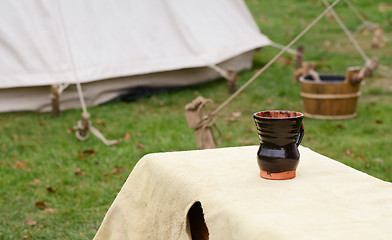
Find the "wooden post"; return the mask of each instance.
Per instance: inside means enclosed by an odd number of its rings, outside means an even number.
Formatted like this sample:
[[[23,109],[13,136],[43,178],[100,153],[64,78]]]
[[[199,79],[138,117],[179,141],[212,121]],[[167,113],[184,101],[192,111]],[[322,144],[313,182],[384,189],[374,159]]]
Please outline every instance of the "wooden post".
[[[238,77],[235,71],[233,70],[228,70],[228,76],[226,80],[227,80],[228,88],[228,92],[232,94],[233,93],[237,90],[236,84]]]
[[[51,115],[54,117],[56,117],[60,115],[59,100],[59,95],[60,95],[58,90],[58,86],[56,85],[51,85],[51,100],[52,110]]]
[[[81,128],[79,128],[79,135],[83,138],[87,137],[88,133],[89,133],[90,121],[90,115],[87,111],[86,113],[82,113],[81,118]]]
[[[298,46],[297,50],[296,63],[296,69],[300,69],[302,66],[303,58],[305,49],[304,46]]]
[[[384,40],[384,36],[383,29],[378,25],[377,24],[373,33],[373,35],[371,47],[374,48],[380,48],[384,47],[385,43]]]

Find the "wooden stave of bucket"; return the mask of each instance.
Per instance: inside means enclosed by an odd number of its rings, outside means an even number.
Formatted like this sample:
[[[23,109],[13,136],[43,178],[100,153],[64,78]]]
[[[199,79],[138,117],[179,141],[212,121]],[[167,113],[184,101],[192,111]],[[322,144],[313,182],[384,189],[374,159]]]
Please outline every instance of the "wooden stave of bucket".
[[[360,91],[360,83],[353,83],[341,75],[320,75],[321,79],[331,78],[344,79],[344,81],[327,81],[317,82],[305,79],[305,77],[300,77],[301,96],[303,100],[304,108],[304,113],[306,117],[318,119],[346,119],[355,117],[358,98],[361,94]]]

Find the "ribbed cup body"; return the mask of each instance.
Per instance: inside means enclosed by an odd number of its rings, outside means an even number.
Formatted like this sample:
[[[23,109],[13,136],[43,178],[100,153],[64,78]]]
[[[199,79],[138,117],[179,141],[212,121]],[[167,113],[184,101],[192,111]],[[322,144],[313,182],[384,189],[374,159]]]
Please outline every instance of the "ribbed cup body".
[[[266,111],[262,112],[254,113],[254,118],[258,132],[260,143],[260,147],[258,151],[258,163],[261,170],[272,173],[276,173],[295,170],[299,162],[299,153],[297,147],[302,139],[303,133],[302,124],[303,114],[298,112],[288,111]]]

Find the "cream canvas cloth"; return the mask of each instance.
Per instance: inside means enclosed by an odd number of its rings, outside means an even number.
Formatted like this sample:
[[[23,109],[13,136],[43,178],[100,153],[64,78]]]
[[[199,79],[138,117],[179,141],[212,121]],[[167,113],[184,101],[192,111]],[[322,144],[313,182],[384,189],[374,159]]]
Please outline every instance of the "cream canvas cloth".
[[[132,172],[107,213],[94,240],[129,239],[191,239],[187,218],[187,213],[192,204],[197,201],[201,202],[210,239],[236,239],[240,240],[263,239],[319,239],[392,239],[392,184],[370,176],[303,147],[299,148],[301,156],[296,179],[280,181],[260,179],[256,158],[257,146],[149,154],[141,159]]]

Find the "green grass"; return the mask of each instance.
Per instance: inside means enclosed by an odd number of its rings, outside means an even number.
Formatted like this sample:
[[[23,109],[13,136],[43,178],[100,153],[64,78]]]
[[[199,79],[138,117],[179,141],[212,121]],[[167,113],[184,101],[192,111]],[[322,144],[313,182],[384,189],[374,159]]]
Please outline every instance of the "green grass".
[[[118,102],[89,108],[94,124],[110,139],[120,138],[129,133],[130,139],[110,148],[91,136],[86,142],[80,142],[69,131],[80,117],[80,110],[63,111],[59,118],[52,118],[49,113],[8,113],[0,115],[0,239],[21,239],[30,237],[34,239],[91,239],[96,232],[107,210],[137,161],[147,153],[196,149],[194,131],[188,128],[184,115],[184,106],[199,95],[213,99],[216,107],[228,97],[225,80],[220,80],[138,100],[130,103]],[[356,118],[347,120],[326,120],[304,119],[305,135],[302,145],[383,180],[392,181],[392,150],[391,145],[392,127],[392,93],[389,79],[383,81],[378,74],[362,85],[362,95],[359,99]],[[259,144],[252,117],[253,113],[260,110],[273,109],[303,110],[299,86],[293,79],[294,61],[287,65],[280,61],[272,66],[217,116],[217,123],[223,134],[223,141],[219,147]],[[324,9],[320,1],[286,1],[246,0],[247,4],[261,30],[275,42],[286,44],[293,38]],[[295,45],[306,45],[306,61],[316,61],[321,72],[344,73],[347,67],[364,63],[336,23],[324,19]],[[371,21],[380,23],[388,37],[392,40],[392,9],[383,12],[379,12],[379,4],[388,2],[359,0],[353,3]],[[381,49],[370,49],[371,36],[362,34],[357,36],[368,56],[378,56],[382,64],[389,65],[392,61],[392,43]],[[240,73],[240,86],[262,66],[278,53],[277,49],[266,47],[256,52],[254,59],[254,69]],[[335,9],[353,31],[361,23],[341,4]],[[232,112],[241,112],[241,116],[235,121],[230,121]],[[93,150],[94,154],[82,153],[87,150]],[[325,40],[330,41],[330,46],[323,45]],[[98,118],[105,126],[95,123]],[[286,53],[284,59],[294,58]],[[79,176],[74,173],[79,169]]]

